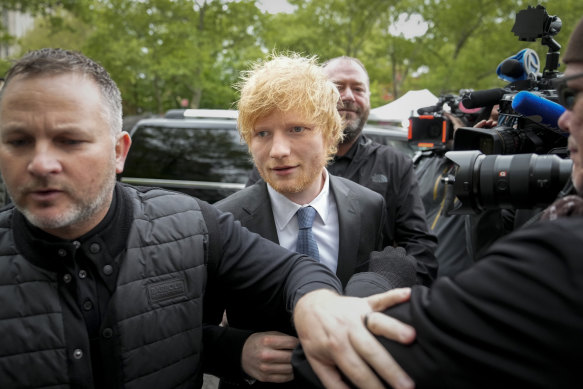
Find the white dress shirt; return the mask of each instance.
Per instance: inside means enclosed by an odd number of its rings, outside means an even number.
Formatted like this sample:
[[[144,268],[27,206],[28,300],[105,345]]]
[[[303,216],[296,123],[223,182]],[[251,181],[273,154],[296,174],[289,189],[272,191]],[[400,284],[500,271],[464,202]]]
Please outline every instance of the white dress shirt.
[[[313,234],[318,246],[320,262],[326,265],[331,271],[336,272],[338,262],[339,240],[339,227],[337,205],[333,196],[329,189],[329,174],[324,168],[325,182],[322,190],[317,197],[308,204],[299,205],[293,202],[267,184],[268,191],[272,206],[275,224],[280,245],[295,252],[297,243],[298,229],[298,225],[296,213],[299,208],[307,206],[312,206],[317,212],[312,228]]]

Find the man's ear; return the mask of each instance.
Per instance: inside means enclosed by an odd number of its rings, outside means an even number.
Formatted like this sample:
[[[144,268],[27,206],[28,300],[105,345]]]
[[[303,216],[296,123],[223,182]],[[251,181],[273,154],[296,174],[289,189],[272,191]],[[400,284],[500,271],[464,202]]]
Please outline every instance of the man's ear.
[[[116,158],[116,173],[119,174],[123,172],[124,167],[128,152],[129,152],[131,144],[131,138],[128,132],[124,131],[117,135],[116,140],[115,148]]]

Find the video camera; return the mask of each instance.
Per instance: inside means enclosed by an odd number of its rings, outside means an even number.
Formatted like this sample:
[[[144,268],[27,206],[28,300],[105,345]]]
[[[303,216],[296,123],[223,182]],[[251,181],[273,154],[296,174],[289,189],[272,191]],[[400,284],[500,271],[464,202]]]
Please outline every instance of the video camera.
[[[449,112],[462,120],[465,125],[472,125],[475,121],[481,109],[465,109],[461,103],[462,97],[469,90],[461,90],[459,95],[448,94],[440,96],[437,103],[432,106],[417,109],[418,116],[411,116],[409,119],[408,142],[416,146],[434,149],[438,150],[445,149],[448,141],[453,140],[454,132],[453,125],[449,119],[444,115],[444,111],[445,106],[449,107]]]
[[[558,128],[557,120],[565,109],[556,103],[557,95],[553,81],[562,76],[557,71],[560,46],[552,37],[561,30],[561,20],[557,17],[548,15],[545,8],[539,5],[535,8],[530,7],[517,13],[513,31],[521,41],[532,41],[542,37],[542,44],[549,47],[544,73],[538,73],[537,57],[523,51],[501,63],[497,72],[512,82],[503,88],[471,92],[462,97],[463,107],[470,108],[499,105],[499,118],[497,126],[491,129],[462,127],[455,132],[453,150],[444,155],[459,167],[454,176],[448,176],[445,181],[454,186],[454,193],[461,202],[454,210],[453,203],[448,206],[448,214],[478,213],[488,209],[526,209],[549,205],[569,180],[572,163],[567,157],[567,135]]]
[[[499,105],[499,117],[497,126],[489,129],[466,127],[459,128],[454,137],[454,150],[479,150],[486,154],[511,154],[526,153],[567,155],[567,135],[558,128],[557,121],[564,110],[557,102],[557,94],[552,81],[559,77],[557,70],[560,45],[552,37],[561,30],[561,20],[555,16],[549,16],[544,7],[539,5],[535,8],[530,7],[517,13],[515,25],[512,30],[521,41],[533,41],[540,37],[543,44],[549,47],[545,69],[542,75],[538,72],[538,57],[534,51],[526,49],[502,62],[499,66],[497,72],[501,78],[512,81],[503,88],[471,92],[462,97],[463,107],[472,108]]]

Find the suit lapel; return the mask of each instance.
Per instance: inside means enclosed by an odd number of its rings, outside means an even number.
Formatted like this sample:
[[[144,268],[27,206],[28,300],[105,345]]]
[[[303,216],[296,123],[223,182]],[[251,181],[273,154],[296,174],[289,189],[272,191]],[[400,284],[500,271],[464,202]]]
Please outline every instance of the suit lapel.
[[[275,243],[279,244],[271,203],[267,189],[267,185],[262,179],[259,183],[255,184],[256,189],[252,195],[247,197],[243,204],[241,205],[243,209],[247,214],[241,221],[242,225],[246,227],[251,231],[259,234]]]
[[[359,206],[356,198],[353,197],[349,189],[336,177],[330,174],[330,186],[337,205],[339,224],[339,243],[338,264],[336,274],[344,286],[352,275],[358,259],[358,247],[360,239],[361,227]]]

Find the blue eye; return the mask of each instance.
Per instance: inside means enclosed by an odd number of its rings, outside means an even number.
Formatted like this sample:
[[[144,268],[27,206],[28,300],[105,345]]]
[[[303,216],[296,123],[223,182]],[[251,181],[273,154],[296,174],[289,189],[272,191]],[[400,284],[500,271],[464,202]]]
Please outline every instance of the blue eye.
[[[296,126],[291,129],[292,131],[292,132],[296,133],[300,133],[304,131],[306,127]]]

